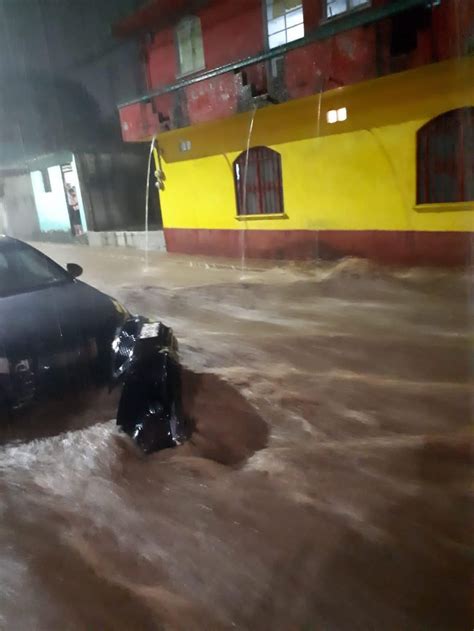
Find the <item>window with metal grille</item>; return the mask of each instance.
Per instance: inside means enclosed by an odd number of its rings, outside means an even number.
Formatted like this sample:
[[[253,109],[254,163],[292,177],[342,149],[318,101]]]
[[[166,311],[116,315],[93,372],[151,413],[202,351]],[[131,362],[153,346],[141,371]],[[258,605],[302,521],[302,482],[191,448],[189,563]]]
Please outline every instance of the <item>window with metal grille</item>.
[[[326,17],[329,18],[334,17],[355,9],[366,6],[370,6],[372,0],[326,0]]]
[[[178,51],[179,65],[179,71],[181,75],[188,74],[203,69],[205,66],[203,42],[200,18],[196,16],[187,16],[178,23],[176,30],[176,39]]]
[[[449,111],[431,120],[420,129],[417,134],[417,204],[444,203],[474,201],[474,107],[467,107]]]
[[[304,37],[304,26],[303,5],[301,0],[266,0],[266,9],[268,40],[268,45],[270,49]]]
[[[244,151],[234,162],[234,175],[238,215],[280,214],[284,213],[281,159],[280,154],[266,147],[256,147],[250,149],[248,153]]]

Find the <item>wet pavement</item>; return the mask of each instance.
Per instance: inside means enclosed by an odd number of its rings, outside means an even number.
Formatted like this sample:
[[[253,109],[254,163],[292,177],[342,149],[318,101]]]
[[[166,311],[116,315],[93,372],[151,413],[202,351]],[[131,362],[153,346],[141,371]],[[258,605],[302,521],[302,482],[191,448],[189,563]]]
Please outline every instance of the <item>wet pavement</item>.
[[[0,629],[14,630],[246,629],[267,630],[470,630],[470,488],[472,375],[469,353],[470,321],[467,278],[460,273],[422,270],[395,271],[352,260],[318,266],[280,266],[252,263],[243,272],[226,261],[151,255],[147,271],[140,252],[50,245],[41,247],[61,263],[78,262],[85,268],[84,279],[122,300],[130,310],[163,320],[175,329],[185,367],[185,408],[196,424],[190,444],[145,458],[114,428],[112,400],[82,401],[72,416],[55,409],[3,433],[0,454],[1,511]]]

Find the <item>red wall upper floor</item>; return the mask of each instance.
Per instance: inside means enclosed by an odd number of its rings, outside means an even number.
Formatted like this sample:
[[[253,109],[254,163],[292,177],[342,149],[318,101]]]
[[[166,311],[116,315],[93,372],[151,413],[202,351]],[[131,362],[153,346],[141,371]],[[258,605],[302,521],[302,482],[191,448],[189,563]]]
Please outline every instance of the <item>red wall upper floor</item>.
[[[180,127],[230,115],[251,108],[253,103],[264,103],[266,94],[279,101],[306,96],[317,92],[465,54],[474,43],[474,3],[466,0],[442,0],[440,5],[429,9],[418,8],[397,16],[341,32],[329,38],[301,46],[278,60],[255,64],[240,71],[225,73],[153,99],[142,128],[149,128],[155,122],[157,129]],[[265,51],[266,39],[263,0],[211,0],[198,11],[201,21],[206,71]],[[169,27],[142,38],[142,62],[146,65],[148,88],[152,91],[174,83],[180,79],[174,28]],[[305,34],[309,34],[324,22],[324,0],[303,0],[305,25]],[[122,123],[140,116],[137,105],[121,109]],[[408,50],[402,50],[411,30],[415,29],[415,45]],[[129,126],[124,138],[128,140],[139,140]],[[372,0],[372,8],[387,4],[390,0]]]

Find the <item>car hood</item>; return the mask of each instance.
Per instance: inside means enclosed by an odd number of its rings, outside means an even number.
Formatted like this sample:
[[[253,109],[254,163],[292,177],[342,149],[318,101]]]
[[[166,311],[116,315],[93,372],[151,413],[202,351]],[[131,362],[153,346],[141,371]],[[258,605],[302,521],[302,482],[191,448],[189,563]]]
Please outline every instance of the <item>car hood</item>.
[[[17,356],[48,352],[56,348],[75,345],[80,339],[103,334],[108,328],[111,335],[123,317],[111,298],[86,284],[79,281],[70,282],[26,293],[0,298],[0,355],[13,355]]]

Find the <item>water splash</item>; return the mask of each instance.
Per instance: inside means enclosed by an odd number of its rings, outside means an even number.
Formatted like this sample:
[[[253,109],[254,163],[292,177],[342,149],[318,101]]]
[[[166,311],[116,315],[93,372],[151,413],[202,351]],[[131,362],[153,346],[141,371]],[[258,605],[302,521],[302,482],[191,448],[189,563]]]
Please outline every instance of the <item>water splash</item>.
[[[321,84],[318,97],[318,101],[317,120],[317,130],[316,137],[319,138],[320,136],[321,110],[322,112],[322,99],[323,87],[322,82]]]
[[[146,191],[145,210],[145,272],[148,271],[149,263],[149,204],[150,186],[151,164],[152,159],[156,141],[156,135],[154,135],[150,145],[150,149],[149,153],[147,171]]]
[[[247,184],[248,174],[249,154],[255,119],[257,110],[257,105],[253,106],[247,139],[243,184],[243,209],[245,214],[247,211]],[[241,280],[244,280],[243,272],[244,274],[246,255],[245,249],[246,244],[245,239],[245,233],[247,229],[247,221],[244,217],[244,226],[241,230],[241,244],[240,242],[241,250]]]
[[[323,81],[321,81],[318,98],[317,119],[316,138],[319,139],[320,135],[321,119],[322,105],[323,85]],[[317,263],[319,260],[319,231],[318,228],[315,232],[315,257]]]

